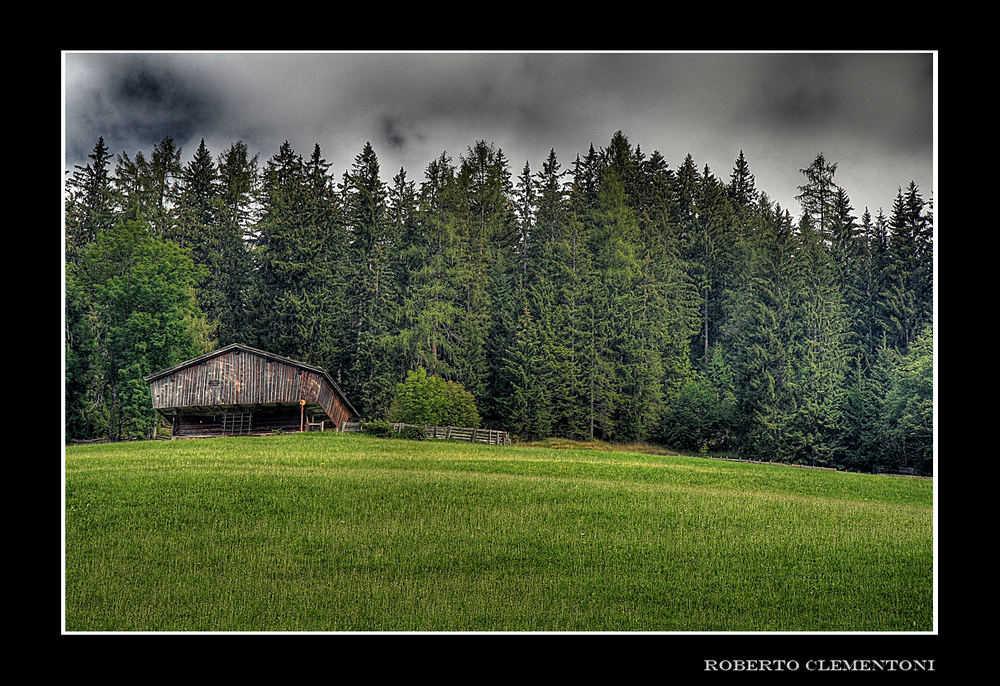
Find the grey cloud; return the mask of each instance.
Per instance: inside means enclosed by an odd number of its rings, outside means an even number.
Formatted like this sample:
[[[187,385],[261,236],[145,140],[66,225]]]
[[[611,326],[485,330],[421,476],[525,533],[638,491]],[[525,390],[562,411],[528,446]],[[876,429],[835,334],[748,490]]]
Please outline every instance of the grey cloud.
[[[381,119],[383,137],[394,149],[401,149],[405,147],[407,139],[405,135],[399,130],[399,126],[395,119],[389,116],[383,116]]]
[[[851,136],[867,145],[897,149],[930,148],[932,140],[932,101],[931,56],[924,54],[818,54],[766,56],[755,79],[757,87],[749,92],[736,116],[752,121],[761,127],[815,135]]]
[[[172,135],[188,156],[202,136],[215,154],[239,139],[266,161],[287,138],[296,150],[306,153],[318,142],[336,173],[348,169],[366,141],[372,142],[387,178],[404,166],[410,179],[421,179],[428,163],[445,150],[455,161],[479,138],[503,149],[516,175],[528,160],[535,171],[553,147],[565,168],[592,143],[601,148],[619,128],[648,154],[657,148],[675,168],[687,153],[725,178],[742,147],[761,188],[793,209],[799,172],[821,151],[840,163],[838,178],[850,191],[856,207],[891,204],[896,188],[913,178],[928,191],[931,174],[931,55],[834,54],[484,54],[382,53],[360,54],[67,54],[66,165],[82,163],[101,134],[113,152],[148,150],[164,135]]]
[[[67,91],[67,153],[79,157],[82,150],[89,152],[99,136],[104,136],[113,152],[147,150],[166,136],[171,136],[181,143],[199,134],[200,130],[213,127],[213,112],[219,108],[215,96],[200,79],[190,80],[165,67],[152,56],[113,55],[99,61],[98,56],[87,55],[76,57],[86,62],[99,63],[99,77],[78,85],[76,89]]]

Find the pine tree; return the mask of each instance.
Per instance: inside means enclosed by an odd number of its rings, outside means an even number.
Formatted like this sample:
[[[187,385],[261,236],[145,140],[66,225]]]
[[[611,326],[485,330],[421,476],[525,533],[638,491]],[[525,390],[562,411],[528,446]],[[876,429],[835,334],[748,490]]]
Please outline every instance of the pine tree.
[[[341,208],[330,169],[332,165],[324,159],[319,145],[315,144],[310,158],[304,163],[302,197],[298,214],[293,274],[289,273],[296,309],[294,317],[296,340],[299,358],[340,372],[344,339],[337,335],[347,328],[347,317],[342,305],[341,295],[347,291],[348,277],[345,273],[349,247],[341,215]]]
[[[560,273],[561,299],[564,309],[563,339],[567,347],[565,364],[562,368],[561,406],[555,430],[559,435],[580,439],[594,438],[595,420],[595,398],[605,381],[597,378],[591,366],[602,364],[597,347],[596,273],[593,267],[590,235],[593,229],[593,211],[587,188],[589,172],[577,156],[572,174],[572,180],[567,199],[563,253],[567,256]]]
[[[559,271],[559,265],[564,264],[565,256],[562,251],[566,229],[566,194],[563,187],[564,174],[558,161],[554,149],[550,149],[548,157],[533,182],[536,191],[537,203],[531,249],[533,270],[531,275],[533,280],[548,280]]]
[[[150,193],[151,177],[148,165],[143,154],[140,150],[136,154],[134,162],[125,152],[118,155],[112,184],[114,189],[116,212],[122,218],[128,220],[139,220],[150,214]]]
[[[351,246],[347,261],[353,268],[349,281],[351,287],[347,302],[352,319],[350,359],[351,364],[347,380],[350,398],[358,398],[358,408],[364,417],[382,417],[388,410],[396,384],[402,373],[398,360],[395,326],[398,316],[399,297],[396,291],[396,278],[392,271],[391,255],[395,247],[395,238],[388,212],[388,193],[385,183],[380,179],[378,158],[367,142],[342,180],[341,193],[345,220]]]
[[[697,217],[697,208],[696,204],[700,182],[698,170],[691,155],[689,153],[677,171],[674,187],[674,196],[672,205],[675,215],[671,218],[673,223],[677,228],[683,257],[687,259],[697,251],[697,228],[695,224]]]
[[[220,277],[217,286],[222,296],[222,301],[217,312],[219,344],[246,343],[251,340],[252,321],[247,313],[252,304],[253,264],[250,249],[252,237],[251,231],[254,221],[253,199],[259,181],[257,162],[258,156],[249,157],[246,145],[239,140],[220,155],[218,164],[219,186],[219,206],[218,221],[220,237]]]
[[[736,252],[738,238],[733,211],[724,186],[706,168],[699,181],[696,202],[698,210],[693,226],[694,231],[690,261],[693,277],[697,285],[701,299],[701,333],[695,353],[697,360],[707,360],[710,346],[726,327],[725,293],[734,285],[729,279],[737,261]]]
[[[806,184],[799,186],[800,194],[795,197],[800,203],[804,215],[819,234],[824,242],[833,241],[832,224],[835,213],[835,204],[839,187],[833,181],[837,168],[837,163],[829,163],[823,153],[819,153],[810,166],[799,171],[806,176]]]
[[[582,293],[581,275],[583,243],[579,226],[573,225],[569,196],[564,183],[566,172],[562,171],[554,150],[550,149],[549,155],[535,179],[537,202],[530,291],[527,301],[542,332],[539,344],[544,346],[539,376],[545,379],[551,404],[549,433],[563,436],[582,437],[586,435],[584,372],[581,366],[580,354],[584,336],[580,320]]]
[[[162,237],[169,235],[172,221],[171,211],[176,200],[177,187],[182,174],[181,148],[177,147],[172,137],[166,136],[153,148],[149,163],[150,185],[150,208],[146,217],[155,236]]]
[[[181,150],[175,146],[173,139],[168,136],[155,145],[148,161],[140,150],[132,160],[125,151],[119,155],[113,182],[116,198],[117,214],[127,219],[138,219],[149,223],[153,234],[160,237],[170,236],[175,218],[172,214],[178,188],[178,181],[184,172],[180,161]]]
[[[889,335],[889,342],[898,349],[905,351],[916,337],[918,332],[925,323],[929,322],[932,310],[932,231],[930,221],[924,210],[925,204],[915,184],[911,182],[905,195],[901,188],[895,200],[889,226],[886,276],[882,298],[885,304],[885,325]]]
[[[207,264],[218,254],[217,246],[213,244],[212,235],[218,211],[218,170],[203,138],[200,143],[191,161],[182,169],[182,188],[179,195],[176,213],[176,223],[168,237],[174,240],[180,247],[192,249],[196,263]]]
[[[93,161],[82,167],[76,164],[73,175],[67,184],[66,205],[66,255],[68,260],[75,262],[86,245],[94,241],[99,234],[112,226],[115,220],[112,181],[109,168],[111,155],[101,136],[89,157]]]
[[[840,450],[843,456],[841,463],[845,468],[856,471],[869,472],[873,470],[881,449],[881,442],[878,435],[880,409],[884,392],[880,391],[878,384],[869,376],[868,367],[858,358],[851,367],[845,386],[842,431],[839,437]]]
[[[409,249],[407,261],[414,266],[409,276],[406,300],[403,309],[402,337],[409,368],[425,367],[431,375],[455,378],[457,374],[451,369],[452,347],[459,344],[458,329],[460,292],[454,272],[460,260],[460,244],[456,226],[457,202],[454,169],[448,156],[443,153],[427,166],[417,199],[415,240]]]
[[[553,423],[551,385],[550,375],[552,367],[544,328],[534,319],[530,306],[526,306],[518,320],[517,331],[504,360],[504,374],[509,380],[509,392],[503,404],[506,419],[511,431],[519,438],[533,439],[550,435]],[[540,307],[551,307],[551,302],[545,302],[544,297],[540,297],[537,288],[533,287],[531,301],[539,303]]]
[[[757,213],[757,223],[749,245],[746,285],[733,299],[733,368],[736,392],[735,424],[738,437],[737,448],[742,456],[770,461],[785,459],[791,454],[784,434],[793,409],[789,385],[790,359],[786,341],[791,323],[791,286],[789,279],[794,251],[792,220],[789,214],[777,205],[771,207],[766,196],[762,196]]]
[[[843,393],[847,362],[846,336],[850,325],[844,314],[842,297],[837,278],[836,266],[823,239],[804,215],[797,241],[799,245],[791,274],[793,291],[792,329],[787,329],[791,355],[790,382],[789,387],[795,410],[786,427],[792,444],[790,457],[795,460],[822,465],[835,464],[839,458],[838,434],[842,429]]]
[[[609,168],[602,177],[594,232],[591,237],[596,275],[594,286],[594,313],[603,313],[603,323],[594,332],[595,374],[610,369],[610,387],[600,388],[602,397],[596,402],[601,432],[604,437],[625,440],[645,440],[658,424],[663,401],[663,376],[662,361],[658,353],[657,327],[650,325],[648,311],[649,299],[655,296],[642,270],[642,248],[638,224],[626,201],[624,189],[614,170]]]
[[[399,171],[393,178],[392,184],[388,189],[389,218],[392,234],[398,239],[394,253],[394,269],[397,279],[397,289],[400,294],[407,294],[410,287],[410,273],[419,268],[419,255],[416,244],[422,239],[417,217],[417,196],[415,184],[412,180],[408,180],[405,169],[401,167]]]
[[[745,211],[754,207],[758,199],[754,176],[750,171],[749,165],[741,148],[734,166],[727,189],[730,199],[737,212]]]
[[[453,346],[449,363],[457,381],[473,394],[479,406],[486,408],[490,403],[489,383],[490,371],[487,365],[487,349],[493,336],[488,274],[490,261],[495,257],[493,246],[516,232],[516,219],[511,201],[512,185],[506,160],[501,150],[481,140],[473,145],[461,159],[455,178],[455,217],[460,257],[452,267],[455,287],[459,295],[459,318],[456,327],[458,345]]]
[[[865,272],[870,266],[867,261],[868,248],[862,228],[857,225],[849,197],[845,189],[838,187],[831,223],[831,241],[829,250],[837,284],[840,291],[846,316],[850,325],[849,335],[844,340],[845,353],[851,362],[863,363],[866,359],[862,340],[867,324],[864,316],[866,292],[870,285],[870,275]]]
[[[897,469],[912,469],[921,474],[933,473],[933,333],[931,325],[927,324],[919,331],[907,352],[896,358],[879,420],[881,437],[885,443],[885,455],[891,466]]]
[[[522,296],[527,287],[529,267],[529,256],[535,253],[534,246],[534,223],[536,207],[535,188],[536,188],[530,168],[530,164],[526,161],[521,174],[518,178],[516,190],[515,212],[517,220],[518,236],[515,248],[520,266],[519,286]]]
[[[279,151],[267,161],[263,169],[256,200],[259,215],[252,232],[252,242],[256,267],[250,302],[255,334],[251,345],[280,354],[291,355],[294,351],[285,348],[295,345],[294,318],[294,300],[285,295],[294,288],[295,270],[296,235],[300,228],[301,203],[304,187],[304,161],[292,148],[287,140],[279,146]]]
[[[848,308],[853,317],[853,331],[856,350],[854,362],[866,373],[871,368],[882,333],[879,314],[882,271],[880,254],[885,251],[877,234],[877,226],[866,207],[858,227],[858,248],[853,269],[853,279],[845,294]]]
[[[199,307],[211,325],[216,327],[226,305],[223,283],[226,266],[223,260],[224,248],[222,229],[219,222],[220,210],[218,171],[213,157],[202,139],[190,162],[182,169],[181,180],[177,195],[177,201],[166,237],[188,251],[198,269],[199,279],[195,289]]]

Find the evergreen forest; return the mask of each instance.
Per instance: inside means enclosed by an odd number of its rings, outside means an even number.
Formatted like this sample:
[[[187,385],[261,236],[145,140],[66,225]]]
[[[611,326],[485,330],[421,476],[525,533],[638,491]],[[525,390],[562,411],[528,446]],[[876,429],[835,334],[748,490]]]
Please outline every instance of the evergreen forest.
[[[113,154],[99,138],[86,163],[67,173],[65,199],[65,431],[67,440],[149,438],[156,420],[144,376],[224,345],[241,343],[326,368],[366,419],[385,419],[401,382],[417,369],[471,392],[483,426],[508,430],[517,441],[548,437],[658,444],[679,450],[853,470],[932,474],[932,305],[932,202],[905,178],[885,210],[856,209],[836,178],[837,163],[820,154],[802,165],[798,215],[769,199],[742,152],[721,175],[687,156],[673,167],[659,152],[645,153],[619,130],[606,145],[561,161],[551,149],[540,168],[513,168],[501,148],[480,139],[455,158],[443,152],[413,178],[402,168],[386,182],[370,143],[341,171],[324,158],[318,143],[307,156],[285,143],[267,160],[238,140],[225,150],[210,151],[203,140],[185,164],[172,137],[147,150]]]

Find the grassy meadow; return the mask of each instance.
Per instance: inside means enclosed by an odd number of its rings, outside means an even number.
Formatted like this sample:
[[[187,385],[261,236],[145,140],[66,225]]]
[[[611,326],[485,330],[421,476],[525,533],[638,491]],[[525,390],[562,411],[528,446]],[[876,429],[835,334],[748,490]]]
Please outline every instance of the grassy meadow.
[[[932,631],[932,481],[651,454],[373,438],[362,434],[312,433],[290,435],[69,446],[65,453],[65,630],[70,631]]]

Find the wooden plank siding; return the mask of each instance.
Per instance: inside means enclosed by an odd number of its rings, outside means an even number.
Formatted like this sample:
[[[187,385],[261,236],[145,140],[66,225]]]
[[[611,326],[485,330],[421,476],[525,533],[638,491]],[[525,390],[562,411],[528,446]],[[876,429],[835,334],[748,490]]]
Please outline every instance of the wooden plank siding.
[[[149,384],[153,408],[166,415],[214,415],[227,408],[272,407],[294,405],[297,413],[300,401],[305,400],[308,414],[315,420],[327,421],[338,427],[358,414],[324,369],[240,345],[235,344],[146,377]]]

